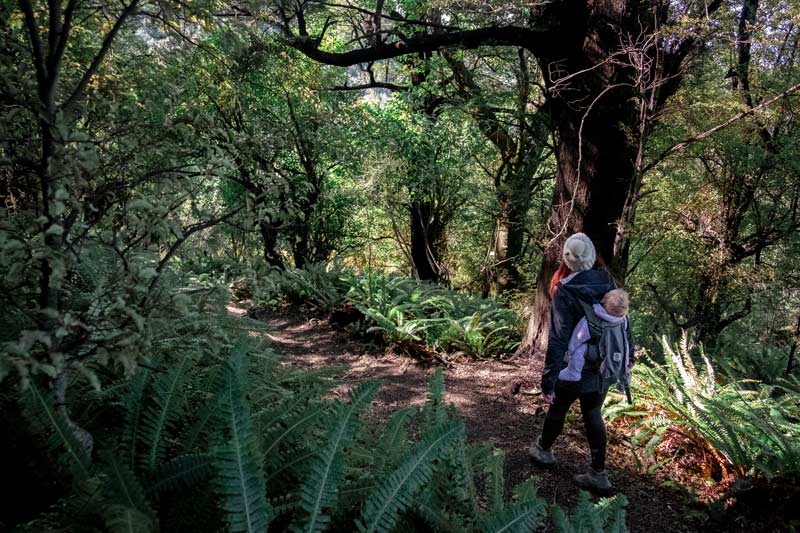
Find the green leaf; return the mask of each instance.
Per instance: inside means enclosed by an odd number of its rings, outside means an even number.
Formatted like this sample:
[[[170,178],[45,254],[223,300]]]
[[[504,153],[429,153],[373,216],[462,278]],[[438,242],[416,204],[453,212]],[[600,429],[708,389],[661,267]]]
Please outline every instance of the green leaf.
[[[266,530],[270,520],[271,512],[266,499],[266,488],[260,460],[261,454],[258,449],[248,406],[245,400],[240,380],[244,374],[246,345],[240,344],[233,349],[227,366],[226,379],[226,388],[219,404],[219,417],[225,433],[224,442],[216,447],[214,463],[216,473],[214,483],[217,492],[223,501],[222,505],[230,532],[260,533]]]
[[[430,481],[435,460],[444,456],[454,441],[463,437],[463,422],[459,420],[452,420],[424,435],[422,442],[412,449],[399,466],[366,501],[361,517],[357,522],[358,530],[364,532],[391,532],[397,523],[399,513],[411,505],[414,496],[423,485]]]
[[[358,413],[368,406],[380,386],[379,382],[366,382],[350,393],[350,403],[340,406],[328,430],[326,443],[311,467],[311,473],[300,490],[302,505],[305,514],[300,524],[295,526],[294,531],[316,532],[324,530],[330,521],[330,516],[324,513],[336,503],[338,485],[341,481],[343,474],[342,453],[344,448],[350,445],[358,427]]]

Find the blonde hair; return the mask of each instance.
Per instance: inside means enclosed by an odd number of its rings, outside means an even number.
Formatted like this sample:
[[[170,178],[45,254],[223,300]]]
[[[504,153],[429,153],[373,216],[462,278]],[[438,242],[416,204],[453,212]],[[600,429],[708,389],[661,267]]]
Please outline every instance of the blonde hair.
[[[627,315],[629,308],[629,295],[624,289],[616,289],[610,291],[605,294],[601,302],[605,310],[611,315],[619,317],[622,317]]]

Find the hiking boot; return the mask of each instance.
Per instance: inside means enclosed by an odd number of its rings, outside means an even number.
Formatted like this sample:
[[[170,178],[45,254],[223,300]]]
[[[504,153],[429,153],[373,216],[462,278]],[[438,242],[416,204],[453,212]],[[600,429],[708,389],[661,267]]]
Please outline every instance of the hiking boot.
[[[601,471],[596,471],[591,467],[587,473],[575,475],[573,480],[581,487],[602,494],[607,494],[611,492],[612,486],[608,478],[605,470]]]
[[[542,438],[540,438],[529,448],[528,452],[533,461],[542,466],[551,466],[556,462],[552,451],[543,449],[540,444]]]

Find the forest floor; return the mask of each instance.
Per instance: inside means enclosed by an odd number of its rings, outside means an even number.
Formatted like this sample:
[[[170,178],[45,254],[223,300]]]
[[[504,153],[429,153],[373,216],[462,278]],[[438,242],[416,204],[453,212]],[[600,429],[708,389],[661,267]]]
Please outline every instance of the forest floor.
[[[507,490],[531,476],[539,477],[539,493],[547,502],[571,509],[577,501],[579,490],[572,480],[574,474],[584,471],[588,464],[588,452],[577,403],[568,417],[564,432],[553,448],[558,464],[551,468],[542,468],[532,463],[526,451],[540,430],[546,409],[538,392],[538,378],[541,372],[541,358],[510,362],[464,360],[449,363],[444,369],[446,401],[453,403],[465,420],[467,437],[470,442],[488,441],[506,452],[505,478]],[[339,366],[343,369],[341,384],[332,394],[344,396],[354,386],[366,380],[380,379],[383,383],[368,416],[381,421],[400,408],[422,405],[426,398],[427,382],[435,368],[435,361],[422,361],[378,347],[334,328],[327,319],[310,318],[287,312],[283,313],[258,313],[258,319],[265,322],[275,351],[284,356],[285,363],[301,367]],[[686,475],[667,465],[653,474],[642,473],[635,465],[628,442],[623,433],[612,425],[608,431],[609,439],[608,462],[609,476],[617,491],[628,498],[628,526],[631,532],[669,531],[673,532],[730,530],[733,525],[729,516],[724,524],[710,522],[704,507],[670,484],[670,480]],[[237,314],[244,314],[245,310],[234,306],[228,309]],[[753,526],[739,523],[735,528]]]

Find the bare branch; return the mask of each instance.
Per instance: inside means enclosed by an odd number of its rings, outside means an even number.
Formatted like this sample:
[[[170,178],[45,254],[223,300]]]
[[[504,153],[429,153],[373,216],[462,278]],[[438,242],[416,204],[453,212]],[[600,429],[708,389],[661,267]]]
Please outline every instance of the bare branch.
[[[725,121],[706,131],[686,139],[665,150],[660,154],[651,162],[643,168],[643,173],[649,171],[667,157],[686,148],[692,144],[707,138],[719,131],[733,124],[739,120],[765,108],[799,90],[800,90],[800,83],[798,83],[770,99],[765,101],[758,105],[736,114]]]

